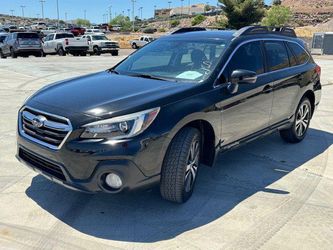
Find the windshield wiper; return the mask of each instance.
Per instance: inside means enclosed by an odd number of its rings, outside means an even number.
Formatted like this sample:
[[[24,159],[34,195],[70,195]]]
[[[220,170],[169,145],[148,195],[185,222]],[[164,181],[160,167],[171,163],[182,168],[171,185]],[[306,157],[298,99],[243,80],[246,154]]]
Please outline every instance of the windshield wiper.
[[[110,69],[109,72],[111,73],[118,74],[119,76],[120,73],[118,71],[114,69]]]
[[[159,77],[147,74],[135,73],[133,74],[129,74],[129,76],[136,77],[151,79],[158,80],[166,81],[170,81],[171,80],[166,78],[160,77]]]

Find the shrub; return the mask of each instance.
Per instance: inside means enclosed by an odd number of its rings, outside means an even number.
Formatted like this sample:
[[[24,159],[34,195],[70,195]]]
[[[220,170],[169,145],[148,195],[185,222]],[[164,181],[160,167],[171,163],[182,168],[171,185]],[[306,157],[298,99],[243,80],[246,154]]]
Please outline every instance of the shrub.
[[[157,30],[154,28],[148,27],[144,29],[143,28],[143,33],[152,34],[156,32]]]
[[[160,32],[164,32],[162,33],[166,32],[165,28],[159,28],[158,31]]]
[[[206,18],[204,15],[198,15],[193,18],[191,24],[192,22],[192,26],[194,26],[200,24],[207,19]]]
[[[262,25],[269,26],[283,26],[287,24],[291,20],[292,14],[292,13],[289,7],[287,7],[279,5],[274,5],[267,11],[266,16],[262,21]]]
[[[171,27],[175,27],[179,25],[180,23],[180,21],[178,20],[172,20],[171,22],[170,20],[170,25]]]

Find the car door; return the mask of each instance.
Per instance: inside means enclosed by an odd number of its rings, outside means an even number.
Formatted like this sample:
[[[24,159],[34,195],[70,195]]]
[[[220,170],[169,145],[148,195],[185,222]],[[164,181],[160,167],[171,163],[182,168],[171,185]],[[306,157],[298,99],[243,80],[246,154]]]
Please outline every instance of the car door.
[[[12,33],[10,34],[6,37],[6,38],[4,42],[3,49],[3,54],[5,55],[9,55],[10,52],[9,47],[9,42],[13,35],[13,33]]]
[[[46,53],[50,53],[52,52],[50,46],[50,42],[52,39],[54,35],[53,34],[49,34],[45,39],[43,45],[43,51]]]
[[[264,42],[264,47],[265,51],[268,70],[269,74],[271,78],[273,89],[273,97],[272,112],[270,118],[270,123],[272,126],[277,125],[286,121],[291,117],[294,112],[295,104],[300,89],[299,82],[301,78],[302,74],[296,67],[297,63],[292,51],[288,48],[286,43],[283,41],[277,41],[272,40]]]
[[[257,76],[256,82],[251,84],[239,84],[237,92],[233,94],[226,90],[222,91],[223,99],[217,106],[222,111],[222,127],[221,136],[222,146],[225,146],[236,141],[254,136],[258,133],[265,131],[269,125],[269,119],[272,106],[272,94],[269,76],[265,73],[265,63],[262,49],[262,45],[260,41],[252,41],[242,45],[235,51],[230,60],[225,67],[221,77],[225,80],[225,85],[230,86],[230,79],[231,73],[235,70],[247,70],[256,72]]]

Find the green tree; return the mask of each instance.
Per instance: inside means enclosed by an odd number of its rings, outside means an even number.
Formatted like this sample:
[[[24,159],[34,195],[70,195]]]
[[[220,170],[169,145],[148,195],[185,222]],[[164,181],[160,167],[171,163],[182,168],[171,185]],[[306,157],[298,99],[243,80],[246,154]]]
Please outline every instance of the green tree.
[[[121,27],[121,31],[130,31],[132,28],[132,24],[129,17],[127,16],[122,15],[118,15],[113,19],[111,20],[110,25],[111,26],[115,25],[119,25]]]
[[[222,8],[228,19],[228,24],[229,28],[239,29],[245,26],[251,25],[260,22],[265,15],[264,2],[263,0],[218,0],[222,4]]]
[[[292,13],[289,7],[287,7],[279,5],[274,5],[267,11],[266,16],[262,21],[262,25],[269,26],[283,26],[289,23],[292,17]]]
[[[90,21],[85,19],[79,19],[81,18],[77,19],[75,20],[77,21],[75,21],[78,26],[84,26],[89,27],[91,25]]]
[[[192,20],[191,22],[192,26],[198,25],[199,24],[203,22],[206,18],[204,15],[196,15]]]

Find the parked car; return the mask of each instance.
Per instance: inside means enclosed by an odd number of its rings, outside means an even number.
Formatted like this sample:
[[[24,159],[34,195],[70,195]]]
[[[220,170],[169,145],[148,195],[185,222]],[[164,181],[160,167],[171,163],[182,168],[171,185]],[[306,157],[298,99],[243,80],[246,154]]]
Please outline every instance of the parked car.
[[[102,35],[85,35],[81,38],[86,38],[88,42],[89,46],[89,48],[88,53],[97,55],[108,53],[112,54],[114,56],[118,56],[119,52],[119,46],[118,42],[109,40],[104,34]]]
[[[95,34],[100,35],[104,35],[103,31],[102,33],[100,29],[87,29],[85,33],[85,35],[90,35]]]
[[[13,58],[17,58],[17,56],[21,56],[26,57],[33,55],[37,57],[41,57],[42,56],[42,52],[41,41],[38,34],[37,33],[29,32],[15,32],[8,34],[8,35],[3,42],[1,46],[1,58],[5,58],[9,56]]]
[[[86,30],[84,28],[78,27],[73,27],[71,30],[71,34],[72,32],[74,36],[80,36],[84,35]]]
[[[130,44],[133,49],[137,49],[142,47],[146,45],[154,40],[154,38],[150,36],[142,36],[138,39],[136,40],[132,40],[131,39]]]
[[[205,166],[212,166],[217,153],[235,148],[264,135],[277,131],[286,142],[297,143],[305,138],[313,114],[321,98],[320,69],[292,29],[270,30],[265,27],[247,27],[238,31],[201,31],[163,37],[139,50],[109,70],[65,81],[45,87],[36,93],[25,102],[18,115],[17,158],[34,170],[51,180],[72,189],[95,192],[118,193],[159,184],[162,197],[170,201],[181,203],[189,199],[193,192],[199,169]]]
[[[86,56],[87,52],[89,48],[87,39],[85,39],[74,37],[74,35],[70,33],[51,33],[44,38],[43,43],[43,50],[44,54],[57,54],[60,56],[66,56],[66,54],[71,54],[75,56],[81,55],[82,56]]]
[[[46,23],[42,22],[37,22],[33,24],[32,23],[31,28],[33,30],[45,30],[47,27]]]

